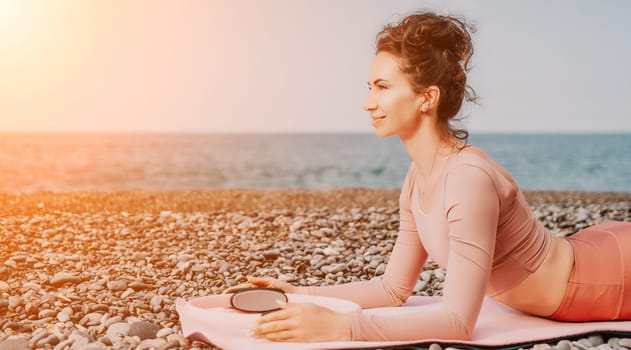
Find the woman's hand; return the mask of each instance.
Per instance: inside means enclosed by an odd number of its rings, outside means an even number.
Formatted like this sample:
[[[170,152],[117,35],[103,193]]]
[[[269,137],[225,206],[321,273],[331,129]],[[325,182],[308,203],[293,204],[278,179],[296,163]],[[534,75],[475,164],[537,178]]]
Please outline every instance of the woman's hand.
[[[301,294],[302,288],[294,286],[286,282],[281,281],[277,279],[268,277],[257,277],[247,276],[248,282],[226,289],[223,293],[231,293],[233,290],[241,288],[256,287],[273,288],[280,289],[289,294]]]
[[[272,341],[301,342],[340,341],[351,340],[351,330],[350,316],[333,311],[327,308],[310,303],[289,303],[281,305],[281,310],[269,313],[260,318],[253,330],[254,337],[267,339]]]

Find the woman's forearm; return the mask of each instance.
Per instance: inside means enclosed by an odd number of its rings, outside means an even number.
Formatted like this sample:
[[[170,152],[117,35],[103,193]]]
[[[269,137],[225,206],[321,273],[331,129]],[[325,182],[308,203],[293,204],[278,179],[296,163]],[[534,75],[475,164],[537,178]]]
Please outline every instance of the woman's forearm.
[[[406,300],[410,293],[407,288],[403,289],[390,286],[384,283],[383,279],[378,277],[370,280],[353,282],[338,285],[322,286],[298,287],[297,292],[303,294],[332,297],[348,300],[357,303],[363,308],[385,307],[401,305]]]

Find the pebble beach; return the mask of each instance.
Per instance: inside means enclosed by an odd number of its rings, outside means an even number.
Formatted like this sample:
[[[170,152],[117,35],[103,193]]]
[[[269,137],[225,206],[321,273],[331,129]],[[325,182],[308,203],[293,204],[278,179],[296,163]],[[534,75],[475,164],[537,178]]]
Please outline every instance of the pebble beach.
[[[327,285],[369,279],[382,274],[395,241],[398,227],[398,190],[341,189],[337,190],[234,190],[164,191],[0,193],[0,350],[27,349],[217,349],[211,345],[183,338],[174,303],[177,298],[187,298],[220,293],[227,288],[244,282],[247,276],[273,276],[297,285]],[[588,226],[610,220],[631,221],[631,193],[553,192],[524,192],[537,218],[555,235],[568,235]],[[564,339],[551,344],[537,344],[534,349],[631,349],[631,339],[608,338],[604,335],[594,334],[584,339]],[[429,259],[413,292],[417,295],[440,295],[447,272]],[[432,349],[447,348],[448,344],[434,345]]]

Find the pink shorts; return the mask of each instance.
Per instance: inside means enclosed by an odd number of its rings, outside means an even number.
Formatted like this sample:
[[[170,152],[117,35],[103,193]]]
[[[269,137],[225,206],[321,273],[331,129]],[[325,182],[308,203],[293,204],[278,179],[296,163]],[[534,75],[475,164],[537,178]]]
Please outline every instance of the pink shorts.
[[[564,321],[630,320],[631,320],[631,222],[608,222],[586,228],[567,238],[573,248],[575,261],[564,298],[558,310],[549,318]]]

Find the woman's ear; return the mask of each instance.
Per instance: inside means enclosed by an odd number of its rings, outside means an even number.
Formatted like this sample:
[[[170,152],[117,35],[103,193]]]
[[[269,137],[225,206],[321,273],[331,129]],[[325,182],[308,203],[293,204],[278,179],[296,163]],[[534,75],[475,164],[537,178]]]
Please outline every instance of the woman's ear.
[[[440,89],[436,86],[427,87],[420,97],[419,106],[419,112],[423,113],[427,113],[432,109],[438,107],[438,101],[440,97]]]
[[[427,88],[424,94],[425,96],[425,100],[421,107],[422,111],[426,112],[432,109],[436,109],[438,106],[439,101],[440,97],[440,90],[437,86],[433,85]]]

